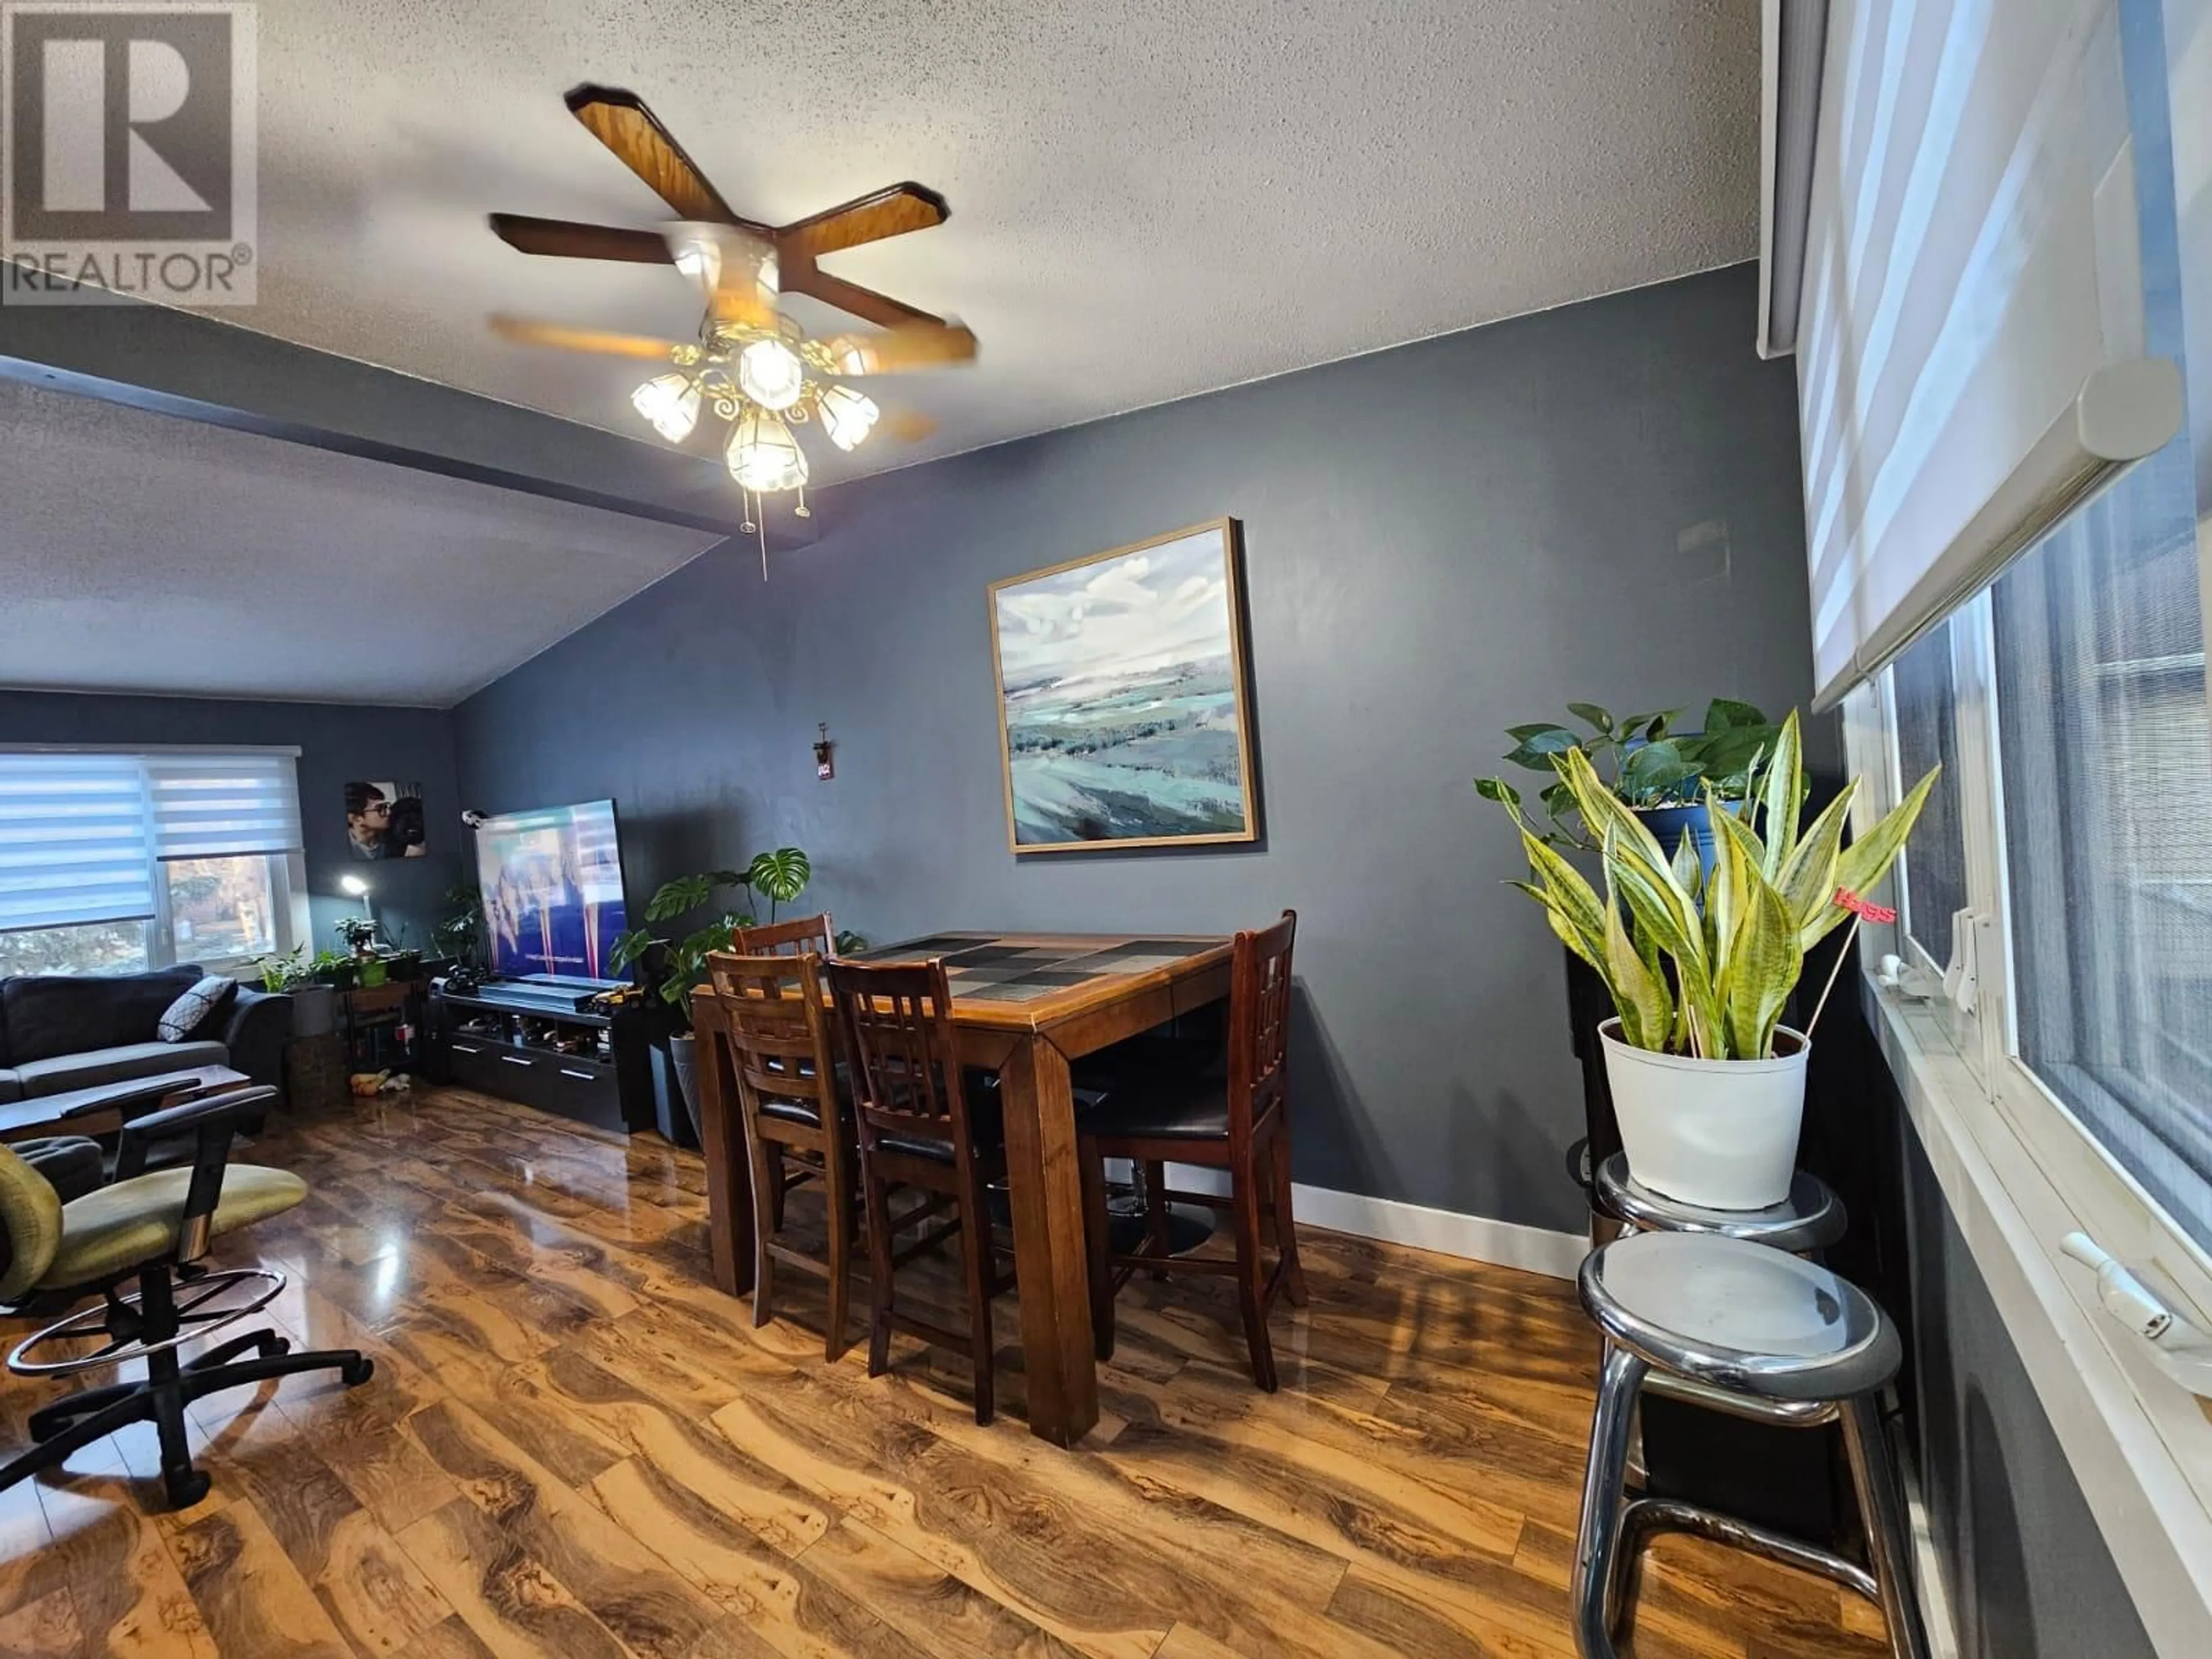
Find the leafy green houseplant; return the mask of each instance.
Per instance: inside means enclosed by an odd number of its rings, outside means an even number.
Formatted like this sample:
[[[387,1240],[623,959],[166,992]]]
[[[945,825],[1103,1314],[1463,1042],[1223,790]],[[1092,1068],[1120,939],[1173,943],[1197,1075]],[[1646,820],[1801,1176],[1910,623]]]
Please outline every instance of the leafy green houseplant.
[[[304,943],[289,952],[261,957],[254,963],[263,991],[290,997],[292,1006],[291,1038],[297,1039],[323,1036],[335,1029],[335,988],[318,978],[315,968],[307,960]]]
[[[359,967],[357,959],[352,955],[329,950],[317,951],[308,967],[308,971],[315,982],[337,989],[349,988],[358,983]]]
[[[742,901],[679,939],[657,934],[650,926],[623,932],[614,941],[610,962],[617,972],[640,967],[651,977],[650,989],[663,1000],[688,1030],[690,994],[706,979],[705,958],[711,951],[729,949],[733,928],[758,925],[753,904]],[[778,906],[795,902],[811,882],[811,863],[805,853],[795,846],[758,854],[744,871],[723,869],[672,879],[659,886],[647,903],[644,919],[649,924],[667,922],[710,907],[718,893],[726,890],[765,901],[773,922]]]
[[[1586,755],[1601,781],[1670,848],[1687,828],[1709,872],[1715,847],[1707,805],[1708,793],[1734,807],[1749,797],[1752,769],[1760,757],[1775,753],[1781,729],[1750,704],[1720,697],[1708,702],[1700,730],[1679,731],[1681,708],[1616,718],[1601,705],[1570,702],[1567,712],[1589,729],[1581,731],[1558,722],[1540,721],[1507,728],[1516,746],[1502,758],[1551,779],[1539,796],[1542,817],[1535,831],[1552,846],[1599,851],[1596,833],[1583,815],[1557,763],[1571,750]],[[1500,779],[1485,779],[1476,786],[1487,798],[1521,804],[1521,793]]]
[[[436,953],[474,971],[483,967],[482,893],[475,884],[461,884],[448,889],[443,896],[444,913],[433,925],[432,936]]]
[[[289,952],[264,956],[256,960],[253,966],[262,989],[271,994],[289,994],[301,986],[315,983],[313,973],[305,958],[306,947],[304,943]]]
[[[1562,748],[1553,763],[1575,816],[1598,850],[1602,893],[1527,817],[1514,791],[1483,792],[1507,807],[1529,861],[1530,880],[1515,884],[1542,906],[1554,934],[1606,984],[1616,1016],[1600,1028],[1623,1138],[1636,1178],[1679,1199],[1722,1208],[1759,1208],[1785,1198],[1795,1158],[1808,1038],[1779,1024],[1809,949],[1850,915],[1841,896],[1864,897],[1890,871],[1937,776],[1933,770],[1861,839],[1842,845],[1855,780],[1808,825],[1802,823],[1806,790],[1798,719],[1794,712],[1778,729],[1772,752],[1747,768],[1743,809],[1728,811],[1710,780],[1705,795],[1718,845],[1709,872],[1686,832],[1669,851],[1602,775],[1583,747]]]
[[[744,871],[721,869],[676,878],[663,884],[648,902],[644,916],[648,927],[623,931],[614,941],[610,961],[617,972],[635,969],[645,988],[665,1005],[673,1024],[669,1036],[669,1060],[696,1133],[699,1123],[692,1079],[696,1060],[691,1030],[691,994],[707,978],[706,958],[710,952],[730,948],[733,928],[758,925],[750,900],[764,901],[772,922],[780,906],[796,902],[811,881],[811,860],[802,848],[788,846],[757,854]],[[708,908],[726,890],[744,896],[710,921],[676,939],[655,933],[650,924],[668,922]]]

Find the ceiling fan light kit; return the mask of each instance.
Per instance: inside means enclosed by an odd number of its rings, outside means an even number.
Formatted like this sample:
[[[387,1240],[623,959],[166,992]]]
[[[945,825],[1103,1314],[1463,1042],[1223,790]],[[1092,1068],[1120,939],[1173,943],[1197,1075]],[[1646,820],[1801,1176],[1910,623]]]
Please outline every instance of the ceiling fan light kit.
[[[670,342],[495,317],[493,329],[517,342],[641,358],[663,358],[673,367],[636,386],[630,404],[665,441],[681,445],[693,435],[703,404],[729,424],[725,463],[743,493],[750,533],[758,496],[797,490],[796,515],[805,516],[808,460],[791,428],[813,421],[840,451],[853,452],[876,429],[882,412],[872,398],[838,380],[973,362],[977,342],[969,329],[819,270],[818,256],[942,223],[950,213],[942,198],[918,185],[902,184],[780,228],[739,218],[641,100],[624,89],[582,86],[566,94],[567,106],[586,129],[670,206],[678,219],[659,233],[499,214],[489,216],[494,233],[523,253],[671,264],[702,290],[708,303],[697,343]],[[817,341],[776,307],[781,293],[804,293],[882,330]],[[895,436],[926,436],[929,422],[910,416],[891,422]]]
[[[652,424],[661,437],[672,443],[681,444],[688,438],[696,423],[702,396],[701,384],[690,375],[679,371],[655,376],[636,387],[630,398],[635,410]]]

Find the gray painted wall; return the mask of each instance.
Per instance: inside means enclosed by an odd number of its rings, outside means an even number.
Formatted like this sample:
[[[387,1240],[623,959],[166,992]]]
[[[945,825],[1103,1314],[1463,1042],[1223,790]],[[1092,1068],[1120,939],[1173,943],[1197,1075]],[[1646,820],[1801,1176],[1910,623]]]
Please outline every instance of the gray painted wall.
[[[1753,356],[1754,274],[1748,265],[1551,312],[848,484],[817,501],[821,540],[778,560],[764,586],[753,549],[720,548],[463,704],[455,715],[463,794],[489,810],[613,794],[623,809],[632,894],[672,874],[790,841],[808,848],[837,920],[881,941],[946,927],[1224,930],[1300,910],[1297,1175],[1318,1185],[1567,1230],[1584,1224],[1560,1156],[1581,1128],[1559,953],[1533,905],[1498,884],[1522,871],[1505,823],[1468,785],[1496,765],[1504,725],[1555,714],[1570,697],[1639,708],[1738,696],[1776,709],[1810,695],[1793,376]],[[1243,520],[1265,842],[1248,850],[1013,858],[1006,849],[985,586],[992,580],[1226,514]],[[837,780],[817,782],[810,748],[820,720],[837,742]]]
[[[461,878],[465,848],[456,789],[451,717],[444,712],[303,703],[92,695],[0,690],[0,742],[106,744],[298,745],[302,750],[298,767],[314,949],[338,948],[331,925],[360,905],[338,890],[339,877],[352,872],[370,880],[378,915],[390,929],[404,923],[416,945],[426,948],[446,890]],[[365,864],[353,860],[347,847],[342,786],[352,779],[419,781],[423,787],[430,849],[422,859]]]
[[[1923,1488],[1958,1621],[1963,1659],[2154,1659],[2154,1649],[1914,1131],[1906,1124],[1904,1152],[1912,1293],[1911,1316]]]

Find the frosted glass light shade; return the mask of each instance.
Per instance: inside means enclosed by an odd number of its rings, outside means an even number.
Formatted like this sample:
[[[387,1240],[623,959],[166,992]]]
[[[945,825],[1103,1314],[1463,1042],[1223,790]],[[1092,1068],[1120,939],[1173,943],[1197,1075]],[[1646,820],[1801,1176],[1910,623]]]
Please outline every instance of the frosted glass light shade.
[[[787,426],[771,411],[749,407],[734,425],[726,459],[732,476],[742,487],[758,494],[770,494],[799,487],[808,480],[806,458]]]
[[[632,394],[633,407],[668,441],[678,444],[690,435],[696,423],[702,400],[700,389],[692,378],[680,372],[659,375],[640,385]]]
[[[853,451],[867,437],[879,416],[879,408],[866,396],[844,386],[832,386],[820,394],[817,403],[823,428],[830,438],[842,451]]]
[[[738,386],[746,397],[770,411],[781,411],[792,406],[800,397],[804,385],[804,367],[799,356],[779,340],[766,339],[756,341],[744,348],[738,358]]]

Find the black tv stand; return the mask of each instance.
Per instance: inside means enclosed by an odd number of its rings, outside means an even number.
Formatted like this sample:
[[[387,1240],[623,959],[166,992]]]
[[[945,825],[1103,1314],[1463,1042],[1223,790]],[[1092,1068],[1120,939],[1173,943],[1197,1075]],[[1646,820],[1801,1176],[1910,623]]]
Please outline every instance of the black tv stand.
[[[649,1025],[641,1006],[596,1006],[596,997],[622,982],[548,975],[483,980],[465,991],[451,989],[444,978],[432,981],[428,1011],[428,1073],[432,1080],[467,1088],[609,1129],[634,1131],[656,1127]]]

